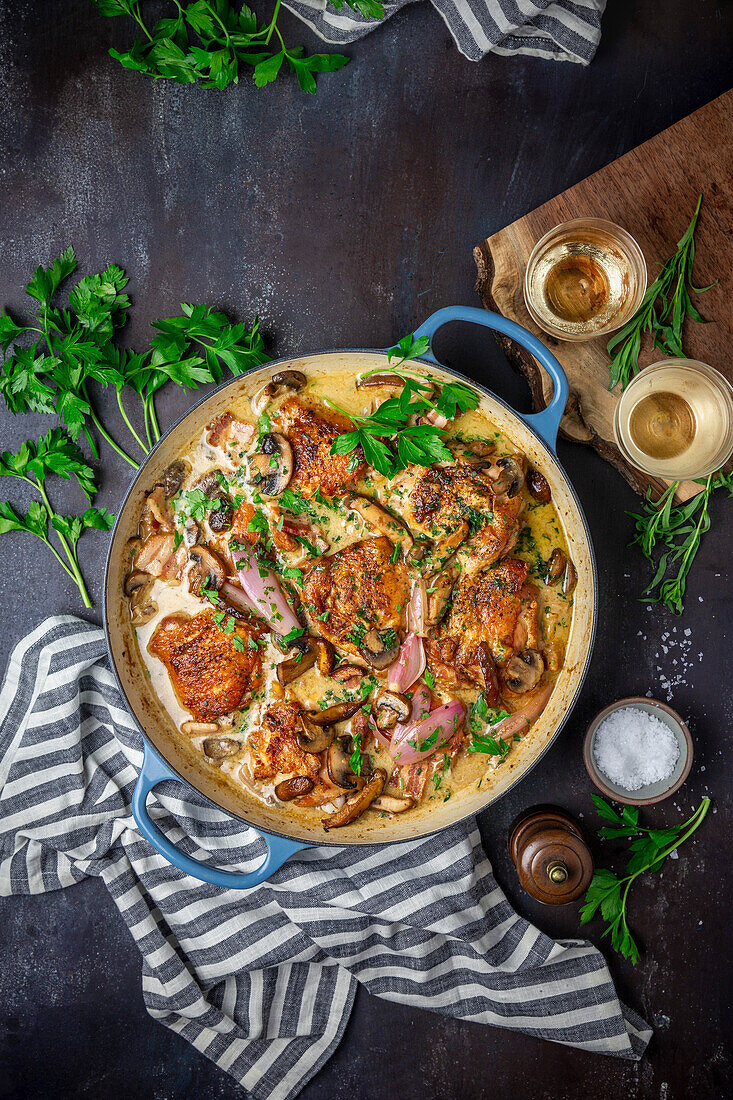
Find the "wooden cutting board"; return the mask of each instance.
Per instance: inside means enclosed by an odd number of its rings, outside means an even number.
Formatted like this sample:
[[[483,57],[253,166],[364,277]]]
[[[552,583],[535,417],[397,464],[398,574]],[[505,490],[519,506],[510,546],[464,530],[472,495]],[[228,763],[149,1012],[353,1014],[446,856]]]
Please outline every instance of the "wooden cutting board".
[[[644,494],[651,485],[656,496],[668,484],[636,471],[624,460],[613,439],[612,422],[620,390],[609,393],[607,338],[600,337],[584,343],[560,342],[538,329],[524,306],[522,284],[527,259],[536,241],[558,223],[582,216],[604,217],[625,227],[638,241],[646,259],[650,283],[656,276],[658,265],[672,254],[693,213],[699,192],[703,192],[703,204],[696,231],[695,286],[705,286],[717,279],[718,285],[695,299],[701,314],[712,322],[704,325],[686,322],[683,341],[687,356],[710,364],[733,382],[733,176],[733,94],[731,90],[481,243],[473,251],[478,270],[476,288],[485,307],[515,320],[546,341],[562,364],[569,378],[570,398],[560,431],[566,438],[592,445],[603,457],[614,465],[637,491]],[[551,394],[552,383],[530,354],[502,336],[496,336],[512,365],[528,379],[535,408],[544,408]],[[665,357],[646,336],[639,359],[644,367]],[[683,482],[677,498],[685,500],[700,490],[693,482]]]

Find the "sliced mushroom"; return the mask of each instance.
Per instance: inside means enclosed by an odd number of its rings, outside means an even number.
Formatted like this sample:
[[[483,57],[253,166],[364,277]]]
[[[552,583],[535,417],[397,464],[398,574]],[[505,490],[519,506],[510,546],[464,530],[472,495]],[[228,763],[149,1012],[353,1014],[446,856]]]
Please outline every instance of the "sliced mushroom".
[[[215,468],[208,471],[196,480],[191,487],[194,490],[199,490],[205,494],[208,499],[217,499],[226,495],[225,490],[219,479],[224,477],[223,473],[219,468]]]
[[[437,625],[443,617],[447,609],[457,574],[454,569],[446,569],[430,578],[426,581],[426,592],[428,597],[427,616],[427,625]]]
[[[163,490],[164,495],[166,499],[172,498],[180,489],[190,468],[187,463],[179,459],[171,463],[164,471],[157,483]]]
[[[415,565],[423,561],[428,554],[430,549],[430,544],[424,541],[423,541],[414,545],[407,557],[408,564]]]
[[[387,536],[394,542],[402,543],[407,550],[412,548],[414,540],[411,534],[399,519],[373,500],[356,494],[349,494],[343,499],[346,508],[357,512],[364,520],[381,533]]]
[[[233,613],[236,617],[243,618],[251,618],[253,611],[252,605],[239,585],[235,584],[230,581],[225,580],[219,590],[219,595],[223,599],[227,609]]]
[[[338,738],[333,741],[328,750],[326,761],[327,773],[329,778],[334,785],[345,790],[355,790],[365,786],[365,779],[355,774],[351,766],[351,743],[349,738]]]
[[[576,587],[578,576],[572,561],[568,558],[564,576],[563,579],[563,595],[570,595]]]
[[[541,503],[546,504],[551,501],[551,490],[548,482],[544,475],[532,467],[528,472],[526,478],[526,484],[528,490],[534,499]]]
[[[522,693],[532,690],[539,682],[544,671],[544,662],[541,654],[537,650],[528,649],[512,657],[507,664],[503,672],[503,678],[507,687],[514,693]]]
[[[183,532],[183,545],[190,548],[197,544],[200,537],[200,529],[198,524],[190,516],[185,520]]]
[[[412,710],[412,705],[410,700],[406,695],[388,688],[382,688],[377,694],[375,702],[375,715],[377,728],[383,732],[388,732],[394,729],[398,722],[409,722]]]
[[[191,735],[194,734],[209,734],[216,733],[220,730],[218,724],[214,722],[205,722],[193,720],[186,720],[181,725],[181,732]]]
[[[136,591],[150,582],[151,578],[148,573],[138,570],[133,570],[126,578],[123,585],[123,591],[126,596],[131,596]]]
[[[220,590],[226,579],[226,573],[224,565],[217,555],[207,547],[197,545],[190,549],[189,556],[193,564],[189,572],[189,591],[193,594],[198,595],[202,589],[211,589]]]
[[[560,548],[555,548],[552,553],[548,561],[545,579],[545,583],[551,586],[557,584],[560,580],[565,570],[567,560],[565,555]]]
[[[369,809],[392,813],[399,813],[409,809],[415,805],[414,799],[407,797],[403,797],[381,794],[369,804]]]
[[[380,768],[375,768],[368,781],[360,791],[348,797],[343,807],[334,813],[322,819],[325,830],[344,826],[356,820],[381,793],[387,778],[386,772]]]
[[[343,684],[346,688],[354,688],[358,686],[365,674],[365,669],[359,666],[351,664],[342,664],[331,673],[332,678]]]
[[[294,463],[292,448],[286,437],[278,433],[267,433],[261,437],[259,450],[250,459],[251,481],[263,495],[270,497],[279,496],[285,490],[292,476]]]
[[[228,757],[234,756],[241,749],[241,742],[230,738],[218,737],[220,738],[209,738],[205,739],[202,746],[205,755],[209,758],[215,761],[220,761]]]
[[[320,726],[326,726],[345,721],[353,716],[364,704],[364,699],[349,701],[342,701],[320,711],[314,711],[308,713],[309,720],[315,725]]]
[[[492,444],[481,440],[471,441],[465,441],[457,439],[448,441],[446,445],[453,455],[454,461],[457,465],[469,466],[477,468],[486,466],[490,464],[491,457],[496,447]]]
[[[397,657],[400,647],[400,642],[396,632],[392,630],[387,632],[387,639],[383,638],[379,631],[372,630],[366,633],[359,647],[360,653],[374,669],[381,670],[387,668]]]
[[[275,786],[274,791],[277,798],[281,801],[289,801],[307,794],[313,790],[315,784],[313,779],[304,775],[300,775],[282,781]]]
[[[356,389],[372,388],[376,387],[389,386],[395,388],[403,389],[406,381],[397,375],[386,373],[379,373],[367,375],[357,377],[356,384]]]
[[[316,648],[312,647],[304,652],[300,652],[293,656],[279,663],[276,670],[277,678],[281,685],[288,685],[315,665],[317,658]]]
[[[269,382],[264,386],[252,397],[251,404],[253,411],[259,416],[269,401],[289,391],[295,393],[299,392],[307,383],[307,376],[301,372],[293,370],[285,370],[274,374]]]
[[[309,639],[311,647],[315,650],[318,670],[322,676],[327,677],[332,675],[335,662],[335,651],[333,645],[323,638],[313,638]]]
[[[476,660],[482,676],[484,687],[484,697],[486,704],[490,707],[495,706],[499,696],[500,685],[496,663],[487,642],[481,642],[477,648],[476,655]]]
[[[158,613],[158,603],[152,599],[152,591],[154,583],[154,578],[148,576],[146,584],[135,588],[130,599],[131,622],[133,626],[138,627],[146,624]]]
[[[232,525],[234,509],[231,503],[222,496],[221,504],[210,512],[208,519],[211,530],[216,533],[220,533],[229,530]]]
[[[497,495],[504,495],[508,498],[514,497],[521,489],[524,483],[524,472],[522,463],[514,456],[507,456],[497,460],[495,465],[499,470],[498,476],[494,480],[494,490]]]
[[[333,729],[313,723],[311,714],[300,713],[299,720],[300,730],[297,735],[299,744],[303,750],[312,753],[320,753],[329,747],[335,736]]]

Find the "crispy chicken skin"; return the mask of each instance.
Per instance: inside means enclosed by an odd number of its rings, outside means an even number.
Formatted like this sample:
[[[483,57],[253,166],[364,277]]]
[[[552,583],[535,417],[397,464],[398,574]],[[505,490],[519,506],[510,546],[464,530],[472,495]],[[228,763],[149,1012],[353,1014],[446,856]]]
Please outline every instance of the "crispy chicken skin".
[[[342,491],[364,471],[365,465],[360,447],[351,455],[331,455],[331,446],[338,435],[353,429],[353,424],[344,416],[320,403],[308,404],[299,398],[291,397],[283,402],[272,421],[274,429],[287,437],[293,450],[294,470],[288,487],[310,498],[318,489],[325,496],[330,497]],[[357,462],[352,470],[354,455]]]
[[[304,607],[318,633],[345,652],[358,656],[359,650],[353,639],[374,628],[379,631],[400,629],[404,621],[409,592],[407,571],[402,561],[392,562],[394,544],[384,535],[355,543],[327,557],[320,558],[307,576],[304,586]]]
[[[434,637],[428,640],[426,646],[429,664],[436,678],[444,684],[456,684],[462,680],[481,680],[476,663],[476,650],[481,642],[487,642],[496,663],[503,666],[516,650],[538,645],[537,608],[537,590],[526,582],[529,567],[525,561],[509,558],[494,567],[473,575],[462,575],[454,592],[453,603],[446,621]]]
[[[480,568],[491,564],[510,551],[516,540],[523,501],[520,493],[511,498],[495,495],[492,482],[485,472],[456,462],[451,465],[428,467],[412,466],[394,484],[403,494],[404,517],[411,528],[448,547],[455,547],[467,540],[464,567]]]
[[[271,779],[278,775],[292,776],[303,775],[316,779],[323,762],[318,755],[306,752],[301,747],[297,738],[297,723],[301,708],[299,703],[291,701],[269,706],[263,714],[260,726],[250,736],[248,740],[252,764],[251,770],[254,780]]]
[[[262,664],[258,649],[249,646],[249,638],[255,638],[258,632],[250,625],[238,621],[232,634],[224,634],[214,619],[215,610],[210,609],[191,618],[183,612],[163,617],[148,644],[148,651],[165,664],[178,700],[199,721],[209,721],[228,713],[243,704],[250,692],[260,686],[262,677]],[[235,646],[234,637],[239,637],[243,644],[242,652]]]

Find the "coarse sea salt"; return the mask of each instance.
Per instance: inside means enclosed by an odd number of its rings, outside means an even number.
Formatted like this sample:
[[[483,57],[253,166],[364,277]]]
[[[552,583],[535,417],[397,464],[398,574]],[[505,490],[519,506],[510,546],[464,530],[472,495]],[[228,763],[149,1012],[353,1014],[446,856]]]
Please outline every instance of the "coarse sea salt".
[[[594,742],[594,757],[599,770],[618,786],[629,791],[635,791],[647,785],[665,780],[672,775],[680,755],[680,749],[677,739],[666,724],[646,711],[632,707],[624,707],[612,712],[598,726]]]

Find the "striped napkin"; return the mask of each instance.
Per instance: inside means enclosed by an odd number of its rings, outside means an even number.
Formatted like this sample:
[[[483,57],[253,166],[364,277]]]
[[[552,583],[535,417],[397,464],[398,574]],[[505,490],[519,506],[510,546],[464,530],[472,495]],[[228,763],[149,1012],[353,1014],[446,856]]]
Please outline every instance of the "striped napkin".
[[[40,893],[70,886],[87,876],[101,877],[141,951],[143,997],[149,1013],[189,1041],[259,1100],[286,1100],[295,1096],[331,1055],[342,1036],[359,982],[378,997],[627,1059],[640,1059],[652,1033],[642,1019],[619,1002],[602,955],[584,940],[553,941],[514,913],[494,878],[473,822],[427,838],[391,847],[310,849],[292,858],[265,884],[244,892],[204,885],[171,867],[137,832],[129,804],[142,756],[140,736],[123,705],[107,661],[102,631],[69,615],[46,619],[15,648],[0,698],[0,894]],[[173,782],[159,786],[150,811],[170,838],[198,858],[211,857],[217,864],[253,870],[263,855],[263,843],[252,830]]]
[[[460,52],[470,60],[479,61],[488,51],[506,55],[523,54],[548,59],[586,64],[592,60],[600,40],[601,20],[607,0],[430,0],[445,22]],[[345,0],[339,12],[325,0],[285,0],[285,6],[303,21],[322,39],[331,44],[346,44],[365,36],[382,22],[366,18],[351,9]],[[414,0],[382,0],[386,19]]]

